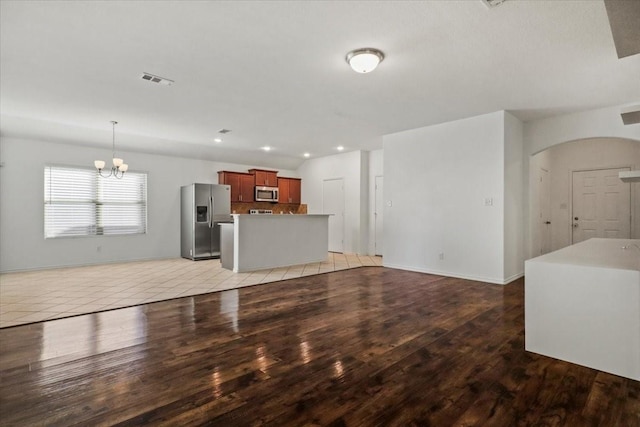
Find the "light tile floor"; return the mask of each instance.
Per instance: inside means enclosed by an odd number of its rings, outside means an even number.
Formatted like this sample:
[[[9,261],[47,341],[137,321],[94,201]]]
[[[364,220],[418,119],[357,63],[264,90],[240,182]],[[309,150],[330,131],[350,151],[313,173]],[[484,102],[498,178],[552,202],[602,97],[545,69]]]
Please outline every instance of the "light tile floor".
[[[349,254],[329,253],[327,259],[323,262],[245,273],[234,273],[221,267],[219,260],[190,261],[182,258],[56,269],[0,274],[0,328],[147,303],[169,299],[237,288],[287,279],[364,266],[382,266],[382,258]]]

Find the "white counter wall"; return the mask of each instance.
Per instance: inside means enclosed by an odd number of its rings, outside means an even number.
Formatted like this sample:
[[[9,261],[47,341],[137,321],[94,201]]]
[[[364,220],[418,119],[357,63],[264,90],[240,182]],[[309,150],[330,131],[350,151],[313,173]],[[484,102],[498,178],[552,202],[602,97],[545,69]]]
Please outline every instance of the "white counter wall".
[[[640,240],[622,239],[590,239],[548,254],[526,261],[525,300],[525,349],[530,351],[633,379],[640,380]]]
[[[319,214],[314,215],[242,215],[234,214],[234,224],[222,224],[223,228],[233,228],[233,272],[245,272],[325,261],[327,257],[328,247],[328,215]],[[223,240],[222,251],[222,257],[223,267],[228,268],[224,251],[228,248]]]

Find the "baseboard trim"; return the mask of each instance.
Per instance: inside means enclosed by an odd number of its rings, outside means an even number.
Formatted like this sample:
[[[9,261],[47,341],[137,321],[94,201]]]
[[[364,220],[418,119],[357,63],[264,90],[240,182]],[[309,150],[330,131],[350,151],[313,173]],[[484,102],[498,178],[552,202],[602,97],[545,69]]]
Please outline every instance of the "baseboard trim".
[[[389,263],[385,262],[383,257],[383,267],[393,268],[402,270],[411,271],[430,274],[463,279],[483,282],[491,284],[505,285],[524,276],[524,272],[513,275],[505,279],[492,278],[479,276],[465,275],[453,272],[435,270],[423,268]]]
[[[102,261],[101,262],[61,265],[41,266],[22,269],[6,270],[0,271],[0,274],[6,274],[24,272],[35,271],[50,270],[68,268],[78,268],[91,266],[102,265],[126,263],[135,262],[154,261],[169,260],[167,259],[181,258],[178,254],[177,256],[167,257],[158,257],[142,258],[122,260]]]

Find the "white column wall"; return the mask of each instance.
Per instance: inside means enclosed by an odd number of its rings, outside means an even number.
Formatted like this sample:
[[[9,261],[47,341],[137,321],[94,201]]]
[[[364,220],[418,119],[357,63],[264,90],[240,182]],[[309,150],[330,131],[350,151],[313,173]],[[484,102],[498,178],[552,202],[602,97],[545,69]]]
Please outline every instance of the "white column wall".
[[[217,183],[217,170],[245,171],[258,165],[243,165],[147,154],[125,152],[121,153],[133,171],[148,172],[148,231],[146,235],[77,237],[73,238],[44,239],[44,166],[52,164],[85,167],[92,167],[95,158],[109,159],[112,153],[108,150],[47,142],[11,138],[0,138],[0,161],[5,164],[0,168],[0,271],[5,272],[11,271],[173,257],[180,257],[180,186],[195,182]],[[280,174],[284,176],[297,176],[297,171],[281,170]]]
[[[523,201],[524,188],[523,165],[523,125],[521,121],[505,111],[504,116],[504,207],[504,269],[503,278],[506,283],[524,275],[524,228]]]
[[[472,279],[495,283],[505,283],[504,252],[505,211],[504,200],[505,159],[504,161],[505,113],[501,111],[480,116],[383,136],[385,191],[384,227],[384,266]],[[485,200],[492,202],[491,206],[485,206]],[[444,253],[444,259],[440,260],[439,253]]]

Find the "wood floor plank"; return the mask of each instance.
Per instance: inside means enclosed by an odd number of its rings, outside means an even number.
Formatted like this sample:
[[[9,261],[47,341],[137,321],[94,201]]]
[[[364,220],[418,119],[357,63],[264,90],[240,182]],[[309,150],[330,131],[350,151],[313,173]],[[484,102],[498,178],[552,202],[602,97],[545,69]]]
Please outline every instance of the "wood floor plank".
[[[524,351],[524,298],[523,279],[505,286],[377,267],[365,267],[227,291],[200,295],[47,322],[0,329],[0,426],[62,425],[272,426],[437,426],[460,425],[505,426],[551,425],[564,426],[640,426],[640,383]]]

